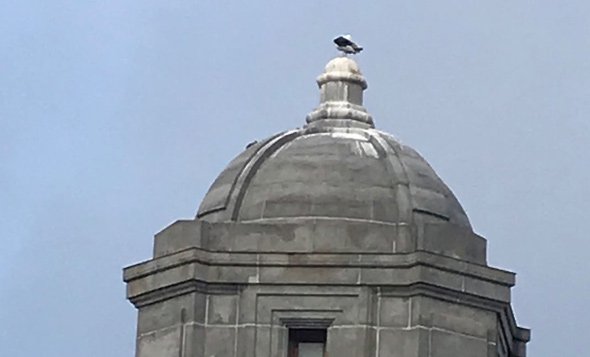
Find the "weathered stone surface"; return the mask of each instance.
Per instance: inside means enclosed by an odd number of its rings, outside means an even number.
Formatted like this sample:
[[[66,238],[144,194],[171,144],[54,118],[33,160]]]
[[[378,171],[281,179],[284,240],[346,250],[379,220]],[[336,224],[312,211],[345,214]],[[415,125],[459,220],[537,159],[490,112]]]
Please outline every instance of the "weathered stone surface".
[[[423,326],[433,328],[437,328],[483,339],[490,338],[490,330],[495,330],[497,325],[497,320],[495,312],[437,299],[424,296],[416,296],[411,298],[411,313],[410,326]]]
[[[410,316],[410,298],[396,297],[381,297],[378,302],[379,310],[378,326],[389,327],[411,327]]]
[[[423,226],[418,237],[417,247],[418,249],[472,262],[480,264],[486,264],[486,241],[481,237],[476,235],[469,229],[453,225],[437,223],[434,224],[430,223]]]
[[[283,134],[285,139],[280,145],[278,139],[266,141],[266,145],[260,146],[258,155],[243,154],[237,158],[248,157],[247,167],[257,167],[256,171],[233,170],[233,162],[210,189],[211,199],[208,195],[204,201],[208,203],[200,209],[198,216],[208,221],[224,221],[231,220],[248,221],[295,217],[322,217],[345,218],[394,223],[401,222],[408,223],[415,214],[428,215],[436,222],[450,221],[456,224],[469,227],[468,221],[462,209],[450,191],[422,158],[414,152],[399,144],[391,145],[394,139],[374,129],[341,129],[330,127],[319,129],[301,129],[295,134],[291,132]],[[226,176],[231,174],[237,175],[231,181]],[[399,197],[402,191],[408,198]],[[399,184],[407,188],[399,191]],[[210,208],[214,206],[219,207],[217,211]],[[226,195],[224,201],[219,195]],[[383,137],[378,141],[374,137]],[[229,180],[233,186],[229,187]]]
[[[184,311],[184,323],[193,326],[194,334],[201,333],[197,326],[204,328],[203,336],[189,336],[185,338],[187,346],[197,338],[205,338],[208,350],[220,356],[232,356],[243,347],[247,350],[238,354],[246,356],[252,351],[257,351],[255,356],[275,355],[265,343],[272,343],[277,352],[285,343],[280,336],[288,321],[322,321],[329,330],[330,342],[334,351],[380,351],[378,356],[386,356],[393,347],[385,342],[404,336],[404,346],[417,338],[412,333],[398,332],[416,329],[416,336],[420,336],[420,329],[438,329],[451,333],[451,342],[444,340],[445,334],[437,337],[444,346],[443,350],[453,351],[457,334],[495,342],[498,325],[503,323],[495,317],[508,311],[503,306],[509,301],[500,291],[508,291],[506,276],[496,270],[483,267],[468,269],[470,262],[457,263],[451,258],[434,259],[426,253],[371,255],[362,261],[356,255],[302,254],[298,256],[267,253],[267,255],[246,253],[218,253],[186,250],[145,263],[152,267],[133,266],[128,276],[130,286],[137,286],[129,291],[140,308],[138,324],[139,345],[160,351],[172,348],[168,330],[182,325],[180,312]],[[234,346],[233,350],[209,345],[209,336],[215,341],[222,339]],[[418,355],[425,346],[419,346],[418,351],[412,348],[406,352],[395,350],[401,356]],[[354,347],[341,347],[350,342],[350,334],[359,334],[363,336],[355,339]],[[468,284],[470,293],[464,302],[460,300]],[[509,324],[502,328],[509,333],[516,333]],[[210,273],[197,274],[198,266]],[[185,290],[174,290],[187,283]],[[467,281],[481,281],[482,286]],[[210,336],[207,331],[216,327]],[[500,279],[493,283],[492,277]],[[173,281],[167,286],[164,281]],[[505,321],[512,321],[510,315]]]
[[[191,220],[179,220],[167,227],[156,235],[154,241],[154,257],[159,257],[178,252],[188,248],[197,247],[203,247],[201,240],[201,226],[198,222]]]
[[[156,303],[150,304],[140,308],[138,315],[138,334],[140,335],[179,324],[181,324],[183,313],[185,319],[192,322],[205,323],[206,295],[201,293],[191,293],[179,296],[177,298],[164,300]]]
[[[235,295],[209,295],[208,308],[208,314],[207,323],[213,325],[236,325],[237,309],[238,305],[237,303],[238,297]]]
[[[419,328],[407,329],[394,329],[384,328],[378,330],[377,334],[378,356],[399,357],[430,357],[430,347],[428,331]]]
[[[179,220],[155,235],[153,259],[124,269],[128,299],[139,309],[136,357],[286,357],[290,329],[321,329],[327,331],[326,349],[329,356],[412,357],[525,357],[530,331],[517,326],[510,304],[510,289],[514,284],[514,274],[486,265],[486,240],[472,232],[467,216],[451,191],[417,152],[375,128],[371,117],[362,105],[362,89],[367,87],[356,63],[347,57],[332,60],[318,82],[322,91],[320,106],[307,117],[307,126],[282,133],[248,147],[220,174],[205,197],[195,220]]]
[[[327,340],[327,355],[332,356],[374,356],[374,335],[368,331],[367,327],[356,325],[358,326],[347,326],[330,328]]]
[[[207,326],[205,331],[204,352],[204,356],[235,356],[237,346],[236,339],[236,328],[227,326]]]
[[[466,228],[440,223],[428,223],[417,229],[404,224],[387,224],[376,222],[366,222],[351,220],[323,219],[294,219],[281,224],[271,223],[212,223],[197,221],[177,221],[156,235],[155,240],[154,257],[160,257],[191,248],[201,248],[214,251],[240,251],[263,252],[277,251],[290,252],[312,252],[399,253],[420,250],[485,265],[485,240]],[[411,232],[413,229],[417,234]]]
[[[431,357],[438,357],[477,356],[488,357],[488,345],[486,340],[472,337],[450,332],[433,329],[430,332],[431,349],[430,354]]]
[[[255,343],[257,336],[256,332],[262,329],[253,325],[251,326],[243,326],[238,329],[237,352],[237,357],[255,357],[255,351],[256,343]]]
[[[154,332],[153,333],[140,336],[137,340],[137,356],[146,357],[177,357],[180,351],[181,345],[179,342],[181,339],[181,328],[178,326],[174,326],[166,329],[162,329]]]

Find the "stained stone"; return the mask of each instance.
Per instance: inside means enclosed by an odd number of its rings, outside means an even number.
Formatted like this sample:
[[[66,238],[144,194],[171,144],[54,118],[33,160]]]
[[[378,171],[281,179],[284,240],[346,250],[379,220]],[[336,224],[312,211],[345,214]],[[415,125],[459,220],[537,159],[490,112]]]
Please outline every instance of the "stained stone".
[[[515,274],[486,265],[486,239],[475,234],[458,200],[418,152],[400,143],[393,136],[375,129],[373,118],[363,106],[363,92],[368,86],[356,62],[347,56],[331,60],[317,82],[320,89],[320,105],[307,116],[305,125],[250,145],[229,164],[214,182],[202,202],[195,219],[177,221],[154,236],[154,258],[123,270],[129,299],[139,311],[136,357],[287,357],[289,329],[326,330],[325,350],[328,356],[417,357],[525,357],[530,330],[517,326],[509,300]],[[315,357],[323,347],[319,341],[310,341],[299,351]]]

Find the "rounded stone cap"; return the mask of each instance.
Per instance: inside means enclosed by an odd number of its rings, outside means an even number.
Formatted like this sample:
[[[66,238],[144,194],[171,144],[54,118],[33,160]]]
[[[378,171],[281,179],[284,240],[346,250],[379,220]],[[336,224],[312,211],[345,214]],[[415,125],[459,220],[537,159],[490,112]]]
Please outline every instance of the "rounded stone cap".
[[[367,89],[367,83],[363,76],[357,63],[352,59],[348,57],[336,57],[328,62],[323,73],[317,78],[317,82],[320,87],[327,82],[342,81],[353,82],[359,84],[363,89]]]
[[[414,150],[401,144],[390,135],[372,128],[346,128],[329,126],[298,129],[282,133],[251,146],[233,160],[215,181],[203,200],[197,215],[199,219],[215,222],[240,221],[272,221],[288,219],[321,218],[334,218],[393,223],[447,222],[470,228],[470,223],[463,209],[453,194],[424,159]]]
[[[336,57],[328,62],[325,67],[325,73],[336,72],[348,72],[357,74],[361,75],[360,69],[357,63],[352,59],[348,57]]]

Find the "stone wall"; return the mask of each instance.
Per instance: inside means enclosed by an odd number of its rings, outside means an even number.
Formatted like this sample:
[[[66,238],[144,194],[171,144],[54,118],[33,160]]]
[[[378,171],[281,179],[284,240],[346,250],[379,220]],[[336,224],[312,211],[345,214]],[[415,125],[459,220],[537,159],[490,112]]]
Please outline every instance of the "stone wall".
[[[510,306],[510,288],[514,283],[514,274],[485,266],[485,239],[455,227],[431,225],[417,227],[330,220],[284,222],[277,224],[210,223],[195,221],[178,221],[155,237],[154,259],[125,269],[129,298],[139,310],[138,323],[137,357],[265,357],[286,356],[288,328],[327,328],[327,351],[329,356],[464,357],[525,356],[525,344],[529,337],[528,330],[517,327]]]

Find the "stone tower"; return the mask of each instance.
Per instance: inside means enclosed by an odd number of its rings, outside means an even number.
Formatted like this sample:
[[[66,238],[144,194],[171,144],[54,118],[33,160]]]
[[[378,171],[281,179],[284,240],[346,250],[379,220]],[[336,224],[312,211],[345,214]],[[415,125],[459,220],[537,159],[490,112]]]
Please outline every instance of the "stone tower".
[[[372,118],[363,106],[363,92],[368,86],[355,61],[345,56],[331,60],[317,80],[320,90],[320,106],[308,115],[303,128],[286,131],[254,144],[236,157],[214,182],[200,206],[196,219],[177,221],[155,236],[153,259],[124,269],[128,297],[138,310],[136,357],[344,357],[348,356],[395,357],[524,357],[530,332],[516,324],[510,302],[510,290],[515,281],[513,273],[486,265],[486,240],[473,232],[466,214],[451,191],[417,152],[399,143],[393,136],[375,129]]]

